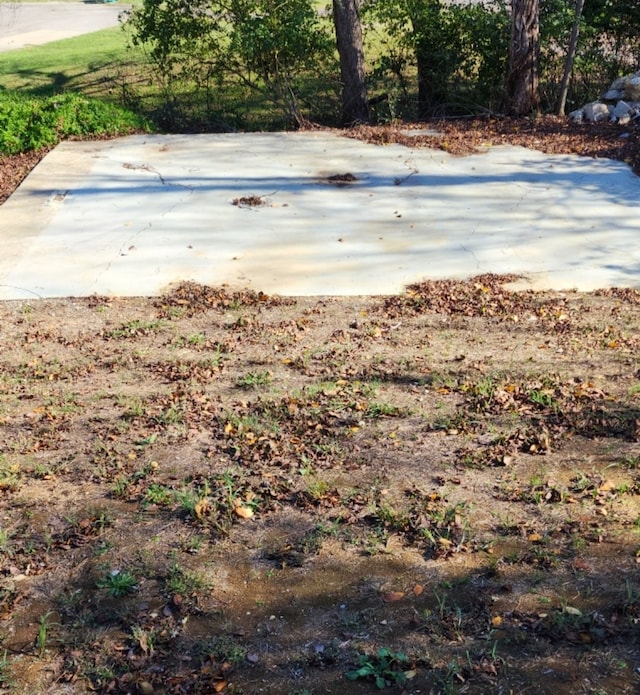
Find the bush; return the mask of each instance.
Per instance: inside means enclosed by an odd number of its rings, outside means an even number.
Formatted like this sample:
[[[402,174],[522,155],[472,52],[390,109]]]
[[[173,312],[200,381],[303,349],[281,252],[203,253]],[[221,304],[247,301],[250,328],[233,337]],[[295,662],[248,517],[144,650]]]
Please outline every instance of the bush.
[[[0,94],[0,154],[16,154],[52,146],[69,137],[113,136],[127,134],[138,131],[150,131],[150,125],[145,119],[127,110],[112,104],[70,93],[43,98],[26,97],[16,93]]]
[[[418,82],[417,108],[397,112],[401,116],[427,116],[475,112],[479,108],[492,108],[500,102],[508,55],[509,27],[507,11],[502,1],[465,4],[452,4],[439,0],[408,0],[403,3],[374,0],[368,0],[364,7],[369,26],[383,32],[382,47],[373,76],[375,80],[381,80],[389,93],[390,77],[402,82],[402,93],[406,96],[415,90],[406,89],[406,74],[415,74]]]
[[[132,28],[134,45],[145,47],[155,69],[154,77],[163,94],[165,110],[164,119],[166,127],[174,129],[181,120],[200,121],[204,124],[223,119],[224,104],[235,101],[237,106],[231,116],[236,125],[247,115],[251,100],[256,98],[270,105],[277,118],[299,125],[305,121],[317,100],[317,94],[308,95],[306,88],[326,72],[326,65],[331,62],[334,46],[327,18],[319,15],[312,0],[152,0],[146,0],[129,14],[128,24]]]

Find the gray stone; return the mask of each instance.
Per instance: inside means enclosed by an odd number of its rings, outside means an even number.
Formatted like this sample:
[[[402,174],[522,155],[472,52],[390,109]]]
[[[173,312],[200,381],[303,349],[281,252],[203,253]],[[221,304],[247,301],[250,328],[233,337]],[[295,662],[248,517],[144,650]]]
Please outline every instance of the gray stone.
[[[627,77],[619,77],[613,81],[610,87],[610,90],[617,91],[624,90],[625,84]]]
[[[629,113],[632,107],[630,104],[620,99],[615,106],[612,115],[612,119],[620,121],[624,116],[629,116]]]
[[[610,118],[610,112],[608,106],[600,102],[592,102],[583,106],[584,118],[590,122],[597,122]]]
[[[640,75],[636,74],[626,79],[625,84],[624,94],[625,98],[629,100],[634,101],[640,100]]]
[[[584,119],[584,112],[582,108],[580,108],[569,113],[569,118],[574,122],[579,123],[583,121]]]
[[[614,89],[610,88],[603,96],[602,99],[606,101],[616,101],[622,98],[625,93],[625,89]]]

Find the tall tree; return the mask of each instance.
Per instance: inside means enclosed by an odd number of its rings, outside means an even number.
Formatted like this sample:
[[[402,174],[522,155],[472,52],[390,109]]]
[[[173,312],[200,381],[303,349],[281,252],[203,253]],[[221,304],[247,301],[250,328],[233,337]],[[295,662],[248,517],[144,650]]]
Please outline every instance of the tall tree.
[[[575,15],[566,56],[564,70],[556,109],[556,113],[560,116],[564,116],[567,97],[577,49],[581,18],[584,5],[584,0],[577,0],[576,4]]]
[[[333,0],[333,18],[335,27],[336,39],[340,62],[342,85],[342,112],[341,121],[346,125],[357,123],[368,122],[370,118],[366,82],[362,30],[359,10],[360,0]]]
[[[539,65],[540,43],[539,16],[539,0],[512,0],[511,7],[511,33],[509,57],[509,69],[506,86],[506,109],[509,114],[517,116],[525,115],[538,110],[540,104],[539,83]]]

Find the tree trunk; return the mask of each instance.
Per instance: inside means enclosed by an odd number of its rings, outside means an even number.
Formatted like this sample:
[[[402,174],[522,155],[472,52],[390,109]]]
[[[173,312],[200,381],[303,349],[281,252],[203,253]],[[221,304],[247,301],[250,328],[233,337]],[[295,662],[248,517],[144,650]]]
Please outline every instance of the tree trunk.
[[[577,49],[581,17],[584,5],[584,0],[577,0],[574,21],[572,28],[565,64],[557,105],[556,113],[560,116],[564,116],[567,96],[575,57]]]
[[[370,118],[365,75],[363,43],[358,0],[333,0],[333,17],[335,28],[337,45],[340,61],[342,85],[342,123],[346,125],[369,122]]]
[[[506,88],[506,109],[509,114],[516,116],[522,116],[538,110],[540,101],[538,68],[540,47],[539,20],[539,0],[512,0],[511,37],[509,59],[509,71]]]

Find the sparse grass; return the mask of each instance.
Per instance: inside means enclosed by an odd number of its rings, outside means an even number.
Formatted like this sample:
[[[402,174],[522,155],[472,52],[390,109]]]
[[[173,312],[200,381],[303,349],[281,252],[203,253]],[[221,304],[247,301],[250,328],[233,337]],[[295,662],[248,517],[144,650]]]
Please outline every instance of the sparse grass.
[[[24,341],[25,315],[14,306],[4,307],[2,375],[18,373],[0,419],[1,471],[17,476],[18,485],[1,491],[0,552],[8,569],[0,579],[0,614],[9,626],[29,625],[27,652],[43,668],[60,664],[85,689],[166,687],[168,672],[175,686],[207,691],[220,682],[244,691],[254,683],[282,692],[315,691],[323,678],[349,694],[382,683],[422,692],[520,692],[520,674],[536,668],[542,655],[552,652],[556,664],[578,663],[591,682],[613,693],[631,672],[616,670],[615,664],[634,662],[640,601],[633,579],[638,542],[636,445],[621,427],[605,438],[600,420],[626,407],[636,415],[623,376],[607,384],[578,381],[572,371],[580,358],[537,347],[535,355],[555,376],[542,380],[543,364],[517,366],[510,329],[493,319],[479,328],[472,322],[451,329],[449,317],[403,317],[401,341],[413,355],[428,323],[434,366],[422,384],[398,372],[399,357],[376,364],[387,377],[368,382],[369,351],[327,351],[328,328],[346,325],[356,302],[305,300],[275,308],[235,298],[248,322],[242,329],[227,325],[226,294],[206,291],[201,312],[190,315],[200,296],[192,289],[168,329],[153,327],[155,309],[167,322],[166,306],[158,300],[117,300],[104,317],[78,299],[64,313],[73,340],[41,327],[57,323],[56,302],[29,303],[29,341]],[[8,629],[2,637],[15,681],[31,677],[14,653],[25,646]],[[267,363],[272,377],[268,387],[238,389],[237,382]],[[26,603],[21,596],[26,578],[35,572],[48,593]],[[589,360],[594,372],[607,374],[612,347],[603,355],[590,342]],[[222,371],[206,371],[206,360],[217,344],[229,346]],[[526,332],[526,351],[545,343],[549,335]],[[296,357],[313,350],[307,374],[291,366]],[[105,340],[104,328],[129,331],[129,338]],[[371,315],[382,310],[382,300],[361,299]],[[547,431],[550,447],[535,449],[536,432]],[[199,353],[203,360],[184,359],[175,348]],[[553,689],[553,673],[541,673],[543,688]],[[86,372],[72,372],[82,351]],[[286,347],[265,358],[265,345]]]
[[[272,374],[268,371],[264,371],[260,372],[249,372],[239,377],[236,381],[236,387],[243,389],[255,389],[261,387],[268,386],[272,380]]]
[[[108,329],[103,332],[103,336],[107,339],[131,339],[157,332],[164,327],[164,322],[161,320],[152,320],[134,319],[112,329]]]
[[[0,685],[10,688],[14,685],[14,679],[12,673],[11,666],[11,662],[8,656],[7,650],[4,650],[0,656]]]
[[[184,597],[188,597],[209,586],[209,582],[199,574],[187,569],[174,562],[168,569],[164,582],[165,592],[170,596],[178,594]]]

